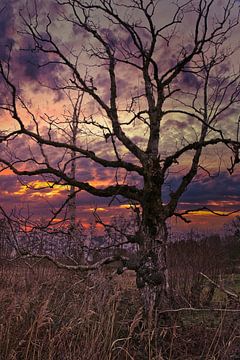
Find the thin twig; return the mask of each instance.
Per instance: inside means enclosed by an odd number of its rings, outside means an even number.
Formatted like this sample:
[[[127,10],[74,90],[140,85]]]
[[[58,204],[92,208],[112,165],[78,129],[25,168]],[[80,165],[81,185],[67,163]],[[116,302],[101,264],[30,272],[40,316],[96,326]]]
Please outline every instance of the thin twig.
[[[232,297],[238,300],[239,300],[239,295],[230,291],[226,289],[221,285],[220,285],[208,277],[208,276],[201,272],[199,272],[199,274],[209,281],[212,284],[222,291],[228,296]]]

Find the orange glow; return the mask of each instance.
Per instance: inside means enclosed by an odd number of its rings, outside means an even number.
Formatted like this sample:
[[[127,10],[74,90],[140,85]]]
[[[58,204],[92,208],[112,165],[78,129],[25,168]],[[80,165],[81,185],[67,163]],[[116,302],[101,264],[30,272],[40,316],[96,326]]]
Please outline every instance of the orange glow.
[[[4,170],[0,172],[0,176],[2,176],[13,175],[13,174],[12,170],[8,169],[4,169]]]
[[[94,211],[98,212],[102,212],[107,211],[105,208],[101,207],[96,207],[98,208],[88,208],[87,211],[94,212]]]
[[[132,205],[130,204],[123,204],[119,206],[119,208],[124,209],[131,209]],[[138,207],[139,209],[140,205],[134,205],[134,207]]]
[[[52,182],[46,182],[37,180],[35,181],[29,182],[29,183],[25,185],[21,185],[18,191],[16,191],[12,194],[17,195],[22,195],[29,194],[30,197],[53,197],[64,191],[69,190],[69,186],[67,185],[55,184]],[[35,191],[33,190],[37,190],[38,189],[40,190],[45,189],[44,194],[40,191]]]
[[[191,216],[207,216],[212,215],[212,213],[208,211],[204,210],[200,210],[202,211],[194,211],[188,214]]]
[[[104,186],[104,187],[112,185],[112,183],[110,179],[103,180],[99,180],[97,179],[95,180],[89,181],[89,184],[92,186],[96,187],[100,187]]]
[[[86,230],[90,228],[91,227],[91,223],[87,222],[81,222],[82,225],[85,230],[86,228]],[[97,223],[96,222],[95,226],[98,230],[102,230],[103,226],[101,224]]]
[[[191,216],[217,216],[216,214],[218,214],[218,215],[222,216],[226,216],[230,213],[227,211],[214,210],[215,212],[215,214],[210,211],[206,210],[202,210],[200,211],[194,211],[188,214]]]
[[[62,219],[60,218],[55,218],[51,221],[54,223],[62,222]]]

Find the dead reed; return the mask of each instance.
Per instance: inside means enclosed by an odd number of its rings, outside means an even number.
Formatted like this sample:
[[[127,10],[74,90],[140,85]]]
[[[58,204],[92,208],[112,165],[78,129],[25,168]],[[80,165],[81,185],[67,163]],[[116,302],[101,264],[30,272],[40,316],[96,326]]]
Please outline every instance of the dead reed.
[[[202,271],[217,281],[221,278],[226,286],[230,286],[239,292],[240,279],[238,274],[230,274],[225,265],[225,256],[215,256],[216,250],[213,245],[204,250],[197,244],[180,244],[178,248],[172,249],[170,278],[176,300],[165,318],[166,313],[161,314],[163,320],[158,329],[159,342],[152,343],[153,334],[143,329],[141,307],[135,285],[134,273],[128,272],[111,279],[112,269],[91,273],[87,275],[58,270],[48,263],[41,263],[32,268],[28,267],[22,263],[14,263],[4,262],[0,263],[0,360],[158,360],[222,360],[239,359],[240,339],[240,312],[239,302],[229,298],[219,289],[214,289],[214,293],[208,304],[204,303],[208,286],[206,279],[196,278],[197,274]],[[197,283],[201,290],[198,300],[193,290]],[[191,258],[187,259],[187,254],[191,254]]]

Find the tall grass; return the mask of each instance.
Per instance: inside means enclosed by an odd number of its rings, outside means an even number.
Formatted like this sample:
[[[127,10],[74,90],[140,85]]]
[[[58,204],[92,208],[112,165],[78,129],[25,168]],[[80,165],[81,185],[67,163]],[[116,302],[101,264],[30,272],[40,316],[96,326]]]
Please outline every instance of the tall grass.
[[[34,272],[20,265],[15,267],[1,267],[0,312],[0,335],[1,343],[0,348],[1,360],[14,359],[32,360],[37,359],[41,360],[48,359],[58,360],[77,359],[95,360],[104,359],[114,359],[113,344],[119,336],[124,325],[124,319],[125,315],[121,309],[121,318],[122,324],[118,324],[120,298],[120,285],[112,282],[102,273],[93,274],[84,279],[75,274],[60,272],[49,266],[35,268]]]
[[[167,321],[163,320],[158,329],[159,341],[155,343],[151,342],[154,336],[143,328],[141,306],[135,284],[135,278],[133,272],[127,272],[120,276],[111,278],[112,269],[91,273],[85,275],[56,269],[48,263],[40,263],[32,268],[22,263],[14,263],[4,262],[0,263],[0,360],[158,360],[222,360],[239,359],[237,353],[240,348],[240,313],[228,311],[231,310],[240,310],[239,302],[230,300],[222,290],[215,289],[214,295],[208,304],[204,303],[208,286],[205,279],[197,278],[199,271],[205,272],[208,276],[218,281],[221,277],[239,293],[240,275],[231,273],[226,265],[226,252],[215,252],[221,247],[207,246],[189,242],[170,248],[171,259],[170,264],[170,280],[176,300],[173,311],[168,313]],[[198,303],[194,304],[193,289],[199,281],[201,290]],[[197,305],[198,309],[194,310],[190,308]],[[222,311],[216,311],[217,307]],[[188,309],[177,309],[183,307]]]

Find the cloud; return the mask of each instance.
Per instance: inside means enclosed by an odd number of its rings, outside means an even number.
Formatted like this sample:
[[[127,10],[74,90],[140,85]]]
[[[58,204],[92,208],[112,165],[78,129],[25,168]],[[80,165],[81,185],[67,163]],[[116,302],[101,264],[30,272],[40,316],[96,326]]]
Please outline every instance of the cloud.
[[[198,77],[194,74],[190,72],[183,71],[182,74],[182,75],[178,82],[180,84],[183,86],[183,85],[188,89],[193,89],[193,87],[196,91],[201,85],[201,83]],[[186,90],[185,88],[184,90]]]
[[[34,42],[23,30],[20,17],[19,12],[23,4],[27,5],[21,0],[17,2],[11,0],[3,2],[3,7],[0,7],[0,31],[1,35],[0,44],[0,60],[7,62],[11,51],[10,61],[12,76],[16,86],[23,90],[23,85],[27,84],[27,86],[31,85],[35,92],[39,92],[45,90],[38,84],[40,82],[50,87],[56,87],[56,85],[61,80],[60,75],[63,76],[64,72],[63,67],[54,62],[53,56],[47,53],[39,51],[35,46]],[[46,9],[47,3],[43,1],[38,16],[41,17]],[[57,94],[56,100],[61,100],[62,98],[60,93]],[[43,38],[48,35],[43,34]],[[40,9],[40,0],[38,3]],[[46,20],[46,13],[44,16]]]
[[[41,83],[51,88],[55,88],[57,84],[61,81],[61,76],[59,75],[64,73],[62,66],[55,62],[54,62],[53,56],[33,48],[35,45],[25,39],[27,41],[22,43],[22,50],[18,51],[14,59],[14,67],[17,71],[18,75],[18,80],[22,83],[26,84],[27,83],[33,86],[35,91],[39,92],[48,91],[39,84]]]
[[[14,19],[14,11],[13,2],[10,0],[5,2],[4,2],[2,7],[0,9],[0,32],[1,36],[0,45],[0,60],[4,60],[4,62],[7,58],[9,53],[9,49],[13,46],[15,42],[14,37],[14,26],[15,28]]]
[[[187,191],[183,195],[180,200],[179,207],[184,209],[189,208],[196,208],[204,206],[208,206],[215,210],[222,210],[226,209],[230,211],[240,208],[240,190],[239,186],[240,178],[240,173],[235,173],[237,174],[230,176],[227,172],[223,172],[213,177],[208,177],[201,178],[197,181],[193,181],[188,187]],[[169,181],[169,185],[172,190],[176,189],[180,182],[180,177],[174,177]],[[167,202],[169,192],[169,188],[165,188],[164,195]]]

